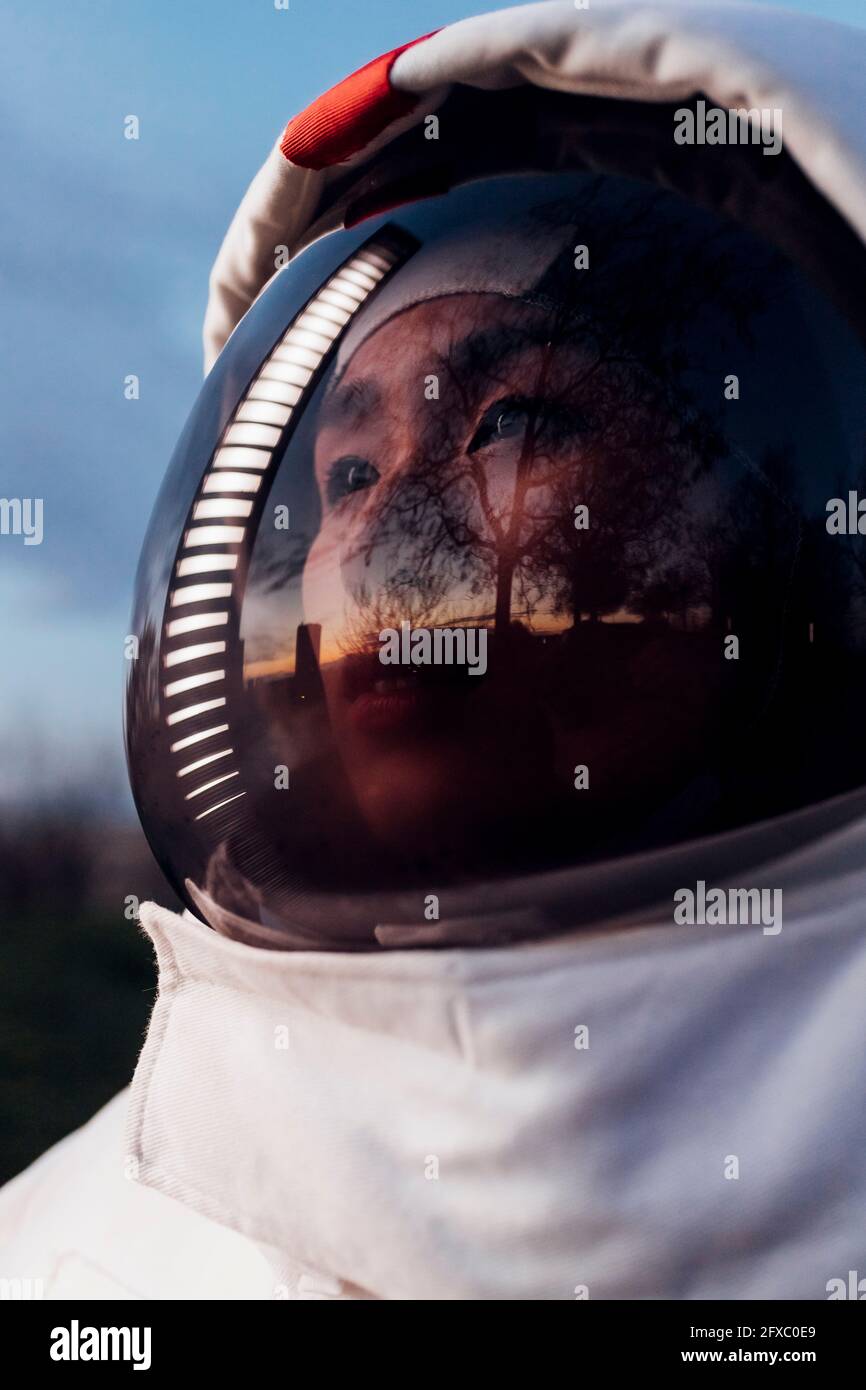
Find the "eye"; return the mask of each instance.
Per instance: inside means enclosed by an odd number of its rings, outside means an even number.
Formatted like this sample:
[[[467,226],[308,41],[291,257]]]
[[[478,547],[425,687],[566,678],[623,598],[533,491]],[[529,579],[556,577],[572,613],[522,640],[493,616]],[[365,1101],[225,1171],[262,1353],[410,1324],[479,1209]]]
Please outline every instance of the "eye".
[[[366,489],[374,485],[379,479],[379,472],[368,460],[353,456],[347,456],[336,461],[331,465],[327,476],[326,493],[329,504],[333,506],[349,495]]]
[[[522,403],[515,400],[503,400],[495,403],[486,410],[466,451],[470,454],[486,447],[514,437],[523,437],[528,426],[530,411],[527,403]]]
[[[486,410],[467,449],[468,454],[511,440],[522,440],[530,428],[534,428],[536,438],[550,447],[587,431],[588,425],[583,415],[572,407],[555,405],[548,401],[536,399],[506,398],[495,403]]]

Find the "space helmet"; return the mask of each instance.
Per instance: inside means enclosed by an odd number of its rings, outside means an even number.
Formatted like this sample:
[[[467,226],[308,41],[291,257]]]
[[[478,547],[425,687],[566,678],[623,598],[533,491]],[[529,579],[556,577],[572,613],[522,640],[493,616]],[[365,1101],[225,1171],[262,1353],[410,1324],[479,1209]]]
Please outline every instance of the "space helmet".
[[[696,842],[725,844],[749,827],[787,819],[866,784],[866,545],[857,520],[866,438],[866,253],[861,239],[782,147],[769,158],[767,140],[678,140],[684,110],[706,128],[706,103],[606,99],[523,86],[491,91],[455,85],[428,120],[413,119],[320,185],[301,246],[275,272],[228,337],[185,426],[153,513],[137,577],[126,713],[128,761],[136,804],[155,856],[188,908],[216,929],[271,948],[362,950],[429,942],[431,922],[463,923],[465,944],[517,941],[612,911],[629,912],[677,882],[672,852]]]

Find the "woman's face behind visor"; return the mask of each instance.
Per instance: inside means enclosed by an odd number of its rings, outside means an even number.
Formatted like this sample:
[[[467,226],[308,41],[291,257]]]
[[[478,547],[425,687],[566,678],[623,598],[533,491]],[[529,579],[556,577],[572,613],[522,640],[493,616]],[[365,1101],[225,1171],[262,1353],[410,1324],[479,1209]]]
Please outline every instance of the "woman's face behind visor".
[[[860,342],[835,308],[766,241],[673,195],[620,178],[575,175],[490,181],[392,216],[421,243],[355,314],[276,459],[261,496],[238,617],[237,688],[227,714],[242,803],[214,834],[194,885],[219,907],[279,927],[323,921],[323,903],[339,902],[342,926],[320,944],[372,944],[369,899],[400,891],[424,899],[440,889],[570,866],[731,828],[820,800],[866,781],[857,727],[863,705],[866,559],[861,536],[828,532],[828,503],[858,486],[866,439],[866,371]]]
[[[526,821],[566,815],[585,843],[591,830],[572,803],[577,762],[592,766],[609,812],[657,789],[694,751],[705,712],[683,701],[675,723],[668,716],[676,659],[655,681],[639,648],[628,654],[629,685],[643,689],[639,701],[613,684],[615,626],[629,621],[627,585],[611,563],[614,545],[626,550],[634,533],[659,524],[673,505],[672,474],[687,472],[691,460],[662,401],[638,369],[557,322],[556,312],[484,293],[443,296],[407,309],[373,333],[323,400],[313,452],[322,520],[304,570],[303,607],[331,658],[321,668],[330,727],[363,821],[378,842],[414,859],[472,870],[473,861],[491,862],[502,845],[519,855],[527,840]],[[588,670],[599,663],[606,669],[604,698]]]

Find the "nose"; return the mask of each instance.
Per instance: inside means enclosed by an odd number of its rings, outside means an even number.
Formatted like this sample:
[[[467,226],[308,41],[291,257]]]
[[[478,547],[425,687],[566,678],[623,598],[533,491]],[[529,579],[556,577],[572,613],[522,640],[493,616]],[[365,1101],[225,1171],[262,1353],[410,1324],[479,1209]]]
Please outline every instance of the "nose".
[[[403,467],[390,470],[347,518],[345,534],[340,539],[340,572],[345,593],[356,607],[376,616],[378,628],[391,625],[414,612],[437,570],[437,547],[441,545],[450,505],[447,471],[435,467],[426,455],[414,458]]]

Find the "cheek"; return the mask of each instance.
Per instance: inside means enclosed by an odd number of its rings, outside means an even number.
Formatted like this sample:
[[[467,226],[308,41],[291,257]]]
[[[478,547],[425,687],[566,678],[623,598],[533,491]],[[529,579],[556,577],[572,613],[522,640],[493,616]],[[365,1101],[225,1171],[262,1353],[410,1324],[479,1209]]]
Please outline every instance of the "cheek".
[[[567,505],[573,491],[576,501],[580,500],[581,462],[585,457],[584,452],[568,451],[555,458],[548,449],[544,454],[534,459],[525,490],[520,495],[521,513],[528,516]],[[501,524],[509,519],[516,502],[519,454],[513,451],[504,451],[491,457],[483,465],[486,505],[482,506],[477,486],[472,487],[474,521],[484,523],[492,518]]]
[[[347,601],[353,600],[353,577],[360,562],[358,558],[369,521],[370,505],[356,504],[336,512],[326,513],[308,554],[302,578],[302,590],[305,621],[319,622],[334,631],[342,625],[347,611]]]
[[[514,502],[517,479],[518,455],[509,452],[492,457],[486,464],[484,468],[487,493],[495,513],[501,516],[509,512]]]
[[[302,582],[303,607],[306,621],[321,622],[332,619],[335,602],[339,597],[340,583],[340,551],[334,533],[333,523],[324,518],[321,528],[310,549],[304,568]]]

